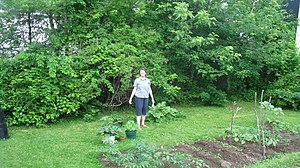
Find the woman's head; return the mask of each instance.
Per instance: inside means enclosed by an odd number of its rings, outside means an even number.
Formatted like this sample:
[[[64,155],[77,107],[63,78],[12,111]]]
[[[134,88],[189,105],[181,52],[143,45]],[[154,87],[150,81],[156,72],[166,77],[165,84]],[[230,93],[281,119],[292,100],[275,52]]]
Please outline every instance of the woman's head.
[[[141,77],[145,77],[146,75],[146,69],[144,68],[140,68],[139,71]]]

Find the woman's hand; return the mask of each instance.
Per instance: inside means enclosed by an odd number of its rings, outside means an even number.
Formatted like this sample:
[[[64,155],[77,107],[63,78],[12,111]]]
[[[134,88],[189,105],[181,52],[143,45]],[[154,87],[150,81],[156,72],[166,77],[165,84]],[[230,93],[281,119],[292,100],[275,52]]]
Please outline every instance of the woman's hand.
[[[155,105],[154,107],[155,102],[153,98],[152,101],[152,106],[154,109]]]
[[[129,104],[132,104],[132,98],[129,99]]]

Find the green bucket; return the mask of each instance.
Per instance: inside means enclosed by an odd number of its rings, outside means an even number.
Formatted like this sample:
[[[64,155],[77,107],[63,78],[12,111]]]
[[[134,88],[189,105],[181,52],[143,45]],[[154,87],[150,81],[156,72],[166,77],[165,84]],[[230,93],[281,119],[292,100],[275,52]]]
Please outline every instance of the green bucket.
[[[135,132],[125,131],[126,135],[127,138],[130,139],[136,139],[136,130]]]

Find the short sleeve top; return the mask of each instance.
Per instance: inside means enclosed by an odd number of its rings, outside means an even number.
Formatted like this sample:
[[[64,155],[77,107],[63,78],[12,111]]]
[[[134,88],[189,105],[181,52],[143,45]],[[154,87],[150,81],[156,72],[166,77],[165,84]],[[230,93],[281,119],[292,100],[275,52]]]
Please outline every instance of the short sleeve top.
[[[134,83],[134,87],[136,87],[136,91],[135,96],[139,98],[149,98],[149,89],[151,84],[149,79],[145,78],[140,78],[142,77],[135,79]]]

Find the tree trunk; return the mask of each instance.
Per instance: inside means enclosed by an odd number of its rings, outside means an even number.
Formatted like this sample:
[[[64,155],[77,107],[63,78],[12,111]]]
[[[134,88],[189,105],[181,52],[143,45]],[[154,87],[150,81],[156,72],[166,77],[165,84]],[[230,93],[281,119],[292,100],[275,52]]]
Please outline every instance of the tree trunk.
[[[33,43],[32,42],[32,31],[31,18],[31,14],[29,11],[27,14],[27,18],[28,30],[28,34],[29,44]]]
[[[50,12],[49,12],[48,16],[49,14],[49,18],[50,28],[53,29],[54,29],[54,21],[53,14],[54,13]]]

